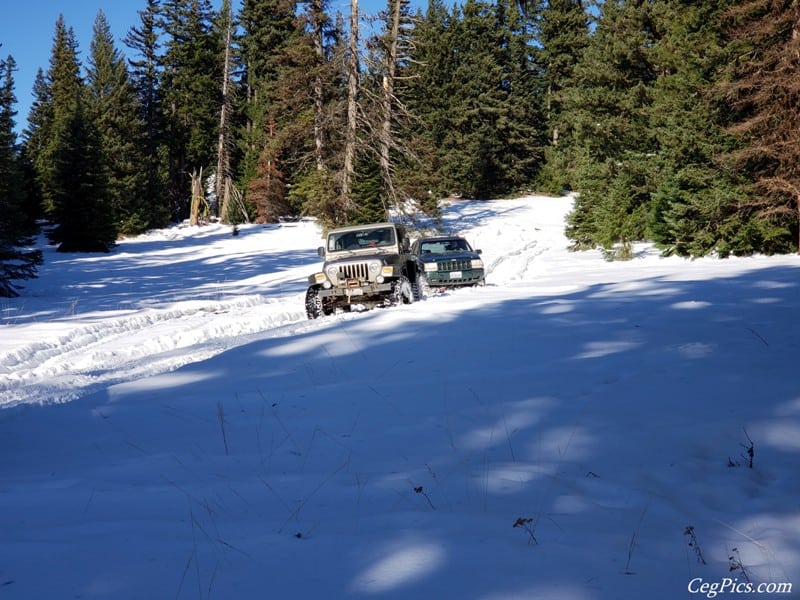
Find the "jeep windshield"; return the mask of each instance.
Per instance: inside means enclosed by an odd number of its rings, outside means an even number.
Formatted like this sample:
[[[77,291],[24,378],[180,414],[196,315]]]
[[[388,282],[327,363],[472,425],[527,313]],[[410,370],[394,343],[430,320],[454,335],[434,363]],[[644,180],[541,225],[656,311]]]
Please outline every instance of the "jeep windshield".
[[[471,249],[465,240],[461,239],[449,239],[445,240],[435,240],[423,242],[420,246],[420,254],[438,254],[457,253],[471,251]]]
[[[345,251],[350,251],[380,247],[390,247],[396,244],[395,231],[393,227],[384,227],[373,229],[357,230],[331,233],[328,237],[327,242],[327,249],[330,252]]]

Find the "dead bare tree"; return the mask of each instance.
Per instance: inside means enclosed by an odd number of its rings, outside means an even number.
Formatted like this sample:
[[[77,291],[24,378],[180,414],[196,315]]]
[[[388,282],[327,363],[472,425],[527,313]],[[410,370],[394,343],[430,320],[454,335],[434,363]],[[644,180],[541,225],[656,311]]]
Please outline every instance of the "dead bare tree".
[[[357,138],[359,90],[359,76],[360,72],[359,63],[359,15],[358,0],[350,0],[350,11],[349,54],[347,60],[348,92],[347,103],[347,119],[341,191],[343,208],[348,211],[352,206],[351,192],[352,180],[354,175]]]
[[[397,69],[400,24],[402,8],[409,0],[389,0],[388,31],[388,38],[386,42],[386,51],[384,71],[382,81],[381,120],[379,131],[379,165],[384,186],[390,202],[397,204],[397,198],[392,177],[390,159],[390,149],[392,141],[392,123],[395,80]]]
[[[191,196],[190,209],[189,224],[193,226],[201,224],[204,219],[205,213],[205,201],[202,183],[202,167],[197,171],[193,171],[191,175]]]
[[[225,43],[222,78],[222,101],[220,109],[220,117],[217,156],[217,166],[215,182],[215,191],[217,199],[218,215],[224,223],[228,223],[231,197],[232,180],[231,171],[230,150],[232,143],[230,133],[231,93],[230,76],[231,78],[233,15],[230,0],[224,0],[222,11],[224,16],[225,32]]]
[[[800,99],[800,80],[797,76],[800,65],[800,4],[793,2],[766,3],[750,0],[731,8],[728,13],[732,37],[746,49],[746,53],[733,63],[732,78],[721,85],[726,100],[738,113],[737,122],[729,130],[747,142],[739,149],[725,157],[730,164],[751,174],[760,197],[752,197],[742,209],[755,212],[763,218],[786,224],[797,229],[798,235],[796,242],[800,253],[800,114],[797,109]]]
[[[312,89],[314,104],[314,149],[316,168],[320,171],[325,168],[324,153],[323,128],[325,104],[323,75],[320,68],[325,62],[323,8],[323,0],[311,0],[309,20],[312,32],[313,46],[318,66],[313,79]]]

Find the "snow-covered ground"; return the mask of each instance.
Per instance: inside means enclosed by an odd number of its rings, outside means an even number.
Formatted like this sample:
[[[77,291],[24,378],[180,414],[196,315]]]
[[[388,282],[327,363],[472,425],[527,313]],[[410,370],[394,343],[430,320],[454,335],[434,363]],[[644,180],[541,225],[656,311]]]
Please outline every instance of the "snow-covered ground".
[[[306,321],[303,306],[306,276],[318,266],[319,232],[314,223],[243,227],[235,238],[226,227],[174,228],[123,242],[109,255],[60,255],[49,249],[39,279],[27,283],[23,297],[0,302],[0,598],[223,599],[551,599],[570,600],[709,598],[741,595],[749,584],[755,597],[800,597],[800,258],[795,256],[718,260],[663,259],[644,245],[632,261],[609,263],[597,252],[569,253],[563,229],[570,198],[528,198],[448,204],[442,223],[480,247],[489,270],[486,287],[456,291],[405,306]]]

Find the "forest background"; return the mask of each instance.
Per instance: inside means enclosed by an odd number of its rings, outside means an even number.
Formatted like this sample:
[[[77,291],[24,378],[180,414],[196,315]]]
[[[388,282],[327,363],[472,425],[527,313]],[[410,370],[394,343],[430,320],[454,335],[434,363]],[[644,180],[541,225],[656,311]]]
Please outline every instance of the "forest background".
[[[19,280],[34,277],[42,254],[31,246],[40,225],[61,251],[108,251],[119,238],[188,219],[193,224],[216,219],[232,224],[310,215],[329,226],[381,220],[410,209],[436,215],[440,199],[452,196],[486,199],[532,192],[579,192],[566,229],[576,248],[602,247],[616,259],[628,255],[634,240],[654,240],[665,253],[689,256],[797,252],[800,197],[800,7],[796,1],[581,0],[469,0],[454,4],[433,0],[413,12],[407,0],[390,0],[379,14],[366,15],[350,0],[348,14],[332,11],[328,0],[244,0],[238,12],[225,0],[217,11],[208,0],[145,0],[138,23],[124,37],[125,52],[117,46],[102,11],[97,14],[87,60],[82,64],[73,30],[61,19],[56,23],[49,66],[37,74],[27,126],[17,135],[13,55],[0,60],[0,295],[17,295]]]

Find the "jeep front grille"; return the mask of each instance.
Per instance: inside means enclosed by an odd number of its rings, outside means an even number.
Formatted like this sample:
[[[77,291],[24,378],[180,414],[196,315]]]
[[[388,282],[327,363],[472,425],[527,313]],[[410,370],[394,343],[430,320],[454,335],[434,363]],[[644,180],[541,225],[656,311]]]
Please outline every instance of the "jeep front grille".
[[[438,261],[437,264],[437,271],[450,271],[469,270],[471,267],[471,259],[456,259],[452,260]]]
[[[352,279],[367,280],[369,279],[368,272],[368,263],[348,263],[340,266],[339,272],[340,274],[340,279]]]

